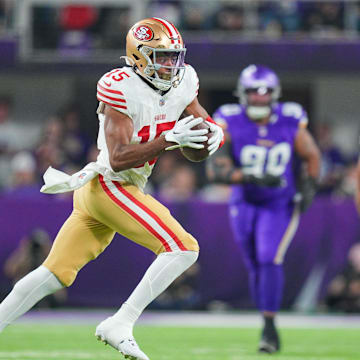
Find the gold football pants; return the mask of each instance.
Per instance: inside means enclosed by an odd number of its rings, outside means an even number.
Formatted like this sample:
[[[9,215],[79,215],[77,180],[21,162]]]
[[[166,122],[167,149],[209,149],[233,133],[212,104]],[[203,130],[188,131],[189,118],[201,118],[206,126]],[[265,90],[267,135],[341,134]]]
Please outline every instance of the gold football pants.
[[[107,180],[101,174],[74,193],[73,211],[61,228],[55,240],[51,250],[43,265],[56,275],[60,282],[66,286],[70,286],[74,281],[79,270],[90,261],[96,258],[111,242],[116,232],[145,247],[157,254],[164,252],[181,251],[199,251],[198,244],[194,237],[186,231],[172,216],[169,210],[150,195],[145,195],[140,189],[133,185],[125,185],[118,182]]]

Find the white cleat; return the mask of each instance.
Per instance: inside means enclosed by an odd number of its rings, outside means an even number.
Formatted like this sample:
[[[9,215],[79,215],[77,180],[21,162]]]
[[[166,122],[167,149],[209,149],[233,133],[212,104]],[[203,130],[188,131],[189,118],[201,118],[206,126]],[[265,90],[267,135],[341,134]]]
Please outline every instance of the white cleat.
[[[98,340],[108,344],[124,355],[125,359],[134,360],[150,360],[146,354],[140,350],[139,346],[133,338],[131,329],[128,328],[117,322],[111,317],[109,317],[98,325],[96,329],[95,335]]]

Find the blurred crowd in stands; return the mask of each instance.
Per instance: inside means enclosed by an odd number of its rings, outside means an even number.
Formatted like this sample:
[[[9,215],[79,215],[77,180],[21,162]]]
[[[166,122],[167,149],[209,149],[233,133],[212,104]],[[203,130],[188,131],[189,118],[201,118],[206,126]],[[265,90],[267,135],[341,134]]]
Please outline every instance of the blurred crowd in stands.
[[[307,32],[321,33],[328,32],[334,35],[347,29],[357,29],[356,16],[354,12],[350,15],[345,1],[300,1],[296,0],[274,1],[193,1],[189,0],[183,1],[172,1],[161,0],[151,2],[150,9],[152,13],[160,13],[169,18],[183,30],[213,30],[236,31],[260,31],[262,35],[279,36]],[[359,9],[359,2],[354,2],[352,10]]]
[[[12,98],[5,96],[0,96],[0,192],[15,197],[39,196],[39,192],[42,182],[42,175],[49,166],[59,169],[71,174],[79,170],[88,163],[96,160],[98,152],[95,141],[97,134],[88,134],[84,128],[87,124],[83,120],[76,104],[70,104],[60,109],[58,113],[49,117],[41,126],[30,123],[19,123],[12,115]],[[210,202],[223,202],[227,200],[229,195],[229,187],[225,185],[209,184],[206,178],[205,162],[197,163],[191,163],[183,157],[180,151],[174,151],[163,154],[159,158],[146,190],[164,201],[184,202],[190,199],[200,199]],[[327,123],[319,123],[314,126],[315,136],[322,152],[322,163],[319,193],[350,197],[354,195],[356,183],[356,165],[358,149],[354,149],[354,153],[345,155],[333,141],[333,135],[331,125]]]
[[[135,12],[141,7],[139,17],[154,16],[165,18],[171,21],[182,31],[208,32],[215,33],[234,32],[244,38],[250,37],[271,38],[288,37],[301,39],[305,37],[324,38],[350,37],[357,36],[360,30],[360,1],[351,1],[269,0],[199,0],[148,0],[136,5],[130,1],[110,2],[105,4],[100,1],[89,4],[73,2],[63,5],[59,2],[35,4],[31,10],[31,29],[34,49],[53,49],[58,48],[65,51],[70,49],[115,49],[124,47],[124,37],[132,21]],[[7,30],[16,33],[21,26],[15,19],[19,18],[16,14],[17,8],[23,6],[23,0],[0,0],[0,35]]]

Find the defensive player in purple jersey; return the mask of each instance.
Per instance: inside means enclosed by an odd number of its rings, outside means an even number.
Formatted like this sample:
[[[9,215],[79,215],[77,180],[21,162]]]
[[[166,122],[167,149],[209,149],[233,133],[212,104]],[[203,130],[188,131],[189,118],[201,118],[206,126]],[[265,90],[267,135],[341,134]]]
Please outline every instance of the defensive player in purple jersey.
[[[280,350],[280,342],[274,319],[281,305],[283,286],[283,262],[284,256],[298,226],[300,213],[306,210],[315,195],[316,182],[319,172],[320,153],[312,137],[306,128],[308,120],[305,110],[297,103],[278,103],[281,92],[279,78],[270,68],[258,65],[250,65],[242,71],[238,82],[237,91],[241,104],[229,104],[221,106],[214,114],[214,119],[225,128],[226,138],[225,144],[209,162],[208,175],[212,181],[232,184],[232,194],[230,202],[230,215],[234,236],[242,251],[249,274],[249,281],[253,298],[264,319],[264,326],[259,346],[259,352],[273,353]],[[304,177],[297,189],[293,168],[297,157],[302,160]]]

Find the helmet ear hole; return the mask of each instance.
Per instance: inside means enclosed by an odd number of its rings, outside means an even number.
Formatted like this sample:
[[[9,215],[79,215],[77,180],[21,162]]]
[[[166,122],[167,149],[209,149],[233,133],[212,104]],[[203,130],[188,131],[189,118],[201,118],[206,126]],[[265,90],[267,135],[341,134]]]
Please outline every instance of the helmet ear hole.
[[[133,54],[133,57],[137,60],[139,60],[139,57],[135,54]]]

